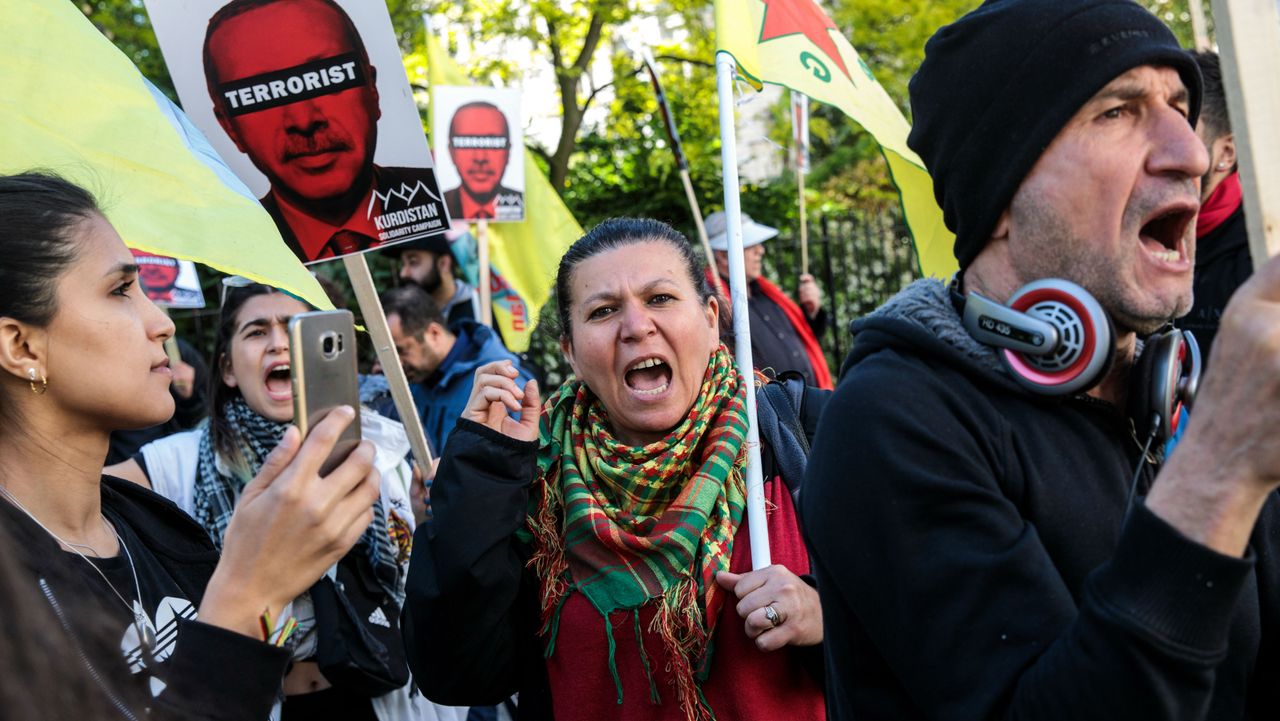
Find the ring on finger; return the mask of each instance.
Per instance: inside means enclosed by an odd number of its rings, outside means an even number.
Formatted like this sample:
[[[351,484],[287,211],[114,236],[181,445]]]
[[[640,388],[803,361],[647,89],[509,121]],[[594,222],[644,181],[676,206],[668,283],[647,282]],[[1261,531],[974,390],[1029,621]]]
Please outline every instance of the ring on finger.
[[[783,624],[786,619],[770,604],[764,608],[765,617],[770,622],[771,626],[775,628]]]

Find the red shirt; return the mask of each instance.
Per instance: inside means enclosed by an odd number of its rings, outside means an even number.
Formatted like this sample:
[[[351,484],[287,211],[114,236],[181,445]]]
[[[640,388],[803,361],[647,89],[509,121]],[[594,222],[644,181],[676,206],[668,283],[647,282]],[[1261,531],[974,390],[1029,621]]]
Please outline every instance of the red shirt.
[[[608,664],[609,649],[601,615],[581,593],[570,592],[563,605],[553,656],[546,661],[556,721],[596,721],[603,718],[618,721],[685,721],[672,678],[666,669],[663,640],[646,630],[655,613],[651,603],[640,610],[640,625],[644,648],[662,703],[653,704],[637,640],[634,611],[614,611],[609,618],[615,643],[614,660],[624,693],[621,705]],[[724,603],[715,632],[711,673],[701,688],[718,721],[822,721],[826,716],[821,680],[812,676],[795,654],[815,649],[784,648],[770,653],[760,652],[746,635],[743,621],[735,611],[736,601],[731,595]],[[765,487],[772,561],[799,575],[809,573],[809,563],[790,494],[781,479],[773,479]],[[745,515],[734,540],[730,570],[736,573],[751,571],[751,553]]]

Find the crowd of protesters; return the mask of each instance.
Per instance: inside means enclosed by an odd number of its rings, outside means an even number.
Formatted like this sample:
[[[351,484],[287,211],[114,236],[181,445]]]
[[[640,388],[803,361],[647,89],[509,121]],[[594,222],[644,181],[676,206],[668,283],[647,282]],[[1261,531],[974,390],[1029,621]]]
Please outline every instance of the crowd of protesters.
[[[188,344],[170,361],[174,324],[138,288],[138,264],[90,192],[52,173],[34,171],[0,177],[0,568],[4,715],[35,719],[715,720],[834,719],[1252,719],[1280,712],[1280,445],[1268,441],[1280,421],[1280,262],[1249,264],[1236,156],[1215,56],[1185,52],[1159,18],[1129,0],[991,0],[933,36],[910,87],[914,123],[909,142],[930,171],[961,269],[953,279],[920,279],[852,327],[856,342],[837,380],[817,344],[827,317],[814,279],[802,277],[795,302],[762,276],[763,243],[778,232],[743,216],[751,335],[759,372],[737,372],[716,279],[727,272],[724,214],[706,219],[716,263],[709,268],[682,234],[657,219],[619,218],[598,223],[564,252],[554,284],[555,332],[572,375],[551,389],[486,325],[443,237],[390,249],[405,284],[381,296],[391,334],[437,464],[416,467],[400,416],[377,375],[362,379],[367,407],[334,409],[303,438],[294,423],[288,320],[312,307],[290,294],[236,277],[224,281],[217,335],[209,355]],[[1090,361],[1066,382],[1026,364],[974,317],[983,312],[1022,317],[1026,292],[1081,309]],[[750,426],[760,429],[765,531],[750,534],[746,482]],[[321,472],[343,429],[358,419],[363,440],[334,468]],[[773,565],[753,570],[751,538],[767,538]],[[774,376],[803,378],[795,396]]]

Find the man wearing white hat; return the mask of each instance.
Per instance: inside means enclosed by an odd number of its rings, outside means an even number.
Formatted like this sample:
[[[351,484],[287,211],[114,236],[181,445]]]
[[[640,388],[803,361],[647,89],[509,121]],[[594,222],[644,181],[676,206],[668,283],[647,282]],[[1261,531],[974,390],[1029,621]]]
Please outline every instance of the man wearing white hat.
[[[801,373],[809,385],[830,389],[833,385],[825,357],[817,339],[826,329],[828,317],[822,305],[821,292],[811,274],[801,274],[798,292],[799,306],[777,286],[762,276],[763,243],[779,234],[777,229],[754,221],[745,213],[741,215],[746,279],[750,293],[748,305],[753,361],[757,368],[775,373],[791,370]],[[728,289],[727,222],[724,212],[718,211],[705,218],[705,227],[715,258],[717,271],[723,280],[722,287]]]

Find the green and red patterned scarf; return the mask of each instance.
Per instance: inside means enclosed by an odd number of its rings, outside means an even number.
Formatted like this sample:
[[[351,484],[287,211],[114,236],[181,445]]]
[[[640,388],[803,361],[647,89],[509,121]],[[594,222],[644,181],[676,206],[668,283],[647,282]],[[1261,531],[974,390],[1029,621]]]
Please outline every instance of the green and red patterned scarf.
[[[529,529],[534,545],[532,564],[541,582],[542,635],[548,637],[547,656],[553,652],[560,607],[569,591],[581,592],[606,619],[611,611],[656,604],[652,631],[663,638],[676,680],[681,706],[688,719],[713,718],[697,684],[708,673],[714,625],[727,594],[715,583],[715,573],[729,569],[733,541],[745,508],[744,467],[748,424],[745,408],[745,392],[731,354],[722,344],[711,358],[698,395],[686,417],[662,440],[643,446],[627,446],[613,437],[604,407],[583,382],[570,378],[543,406],[538,457],[539,478],[530,497]],[[610,666],[617,678],[611,651]]]

